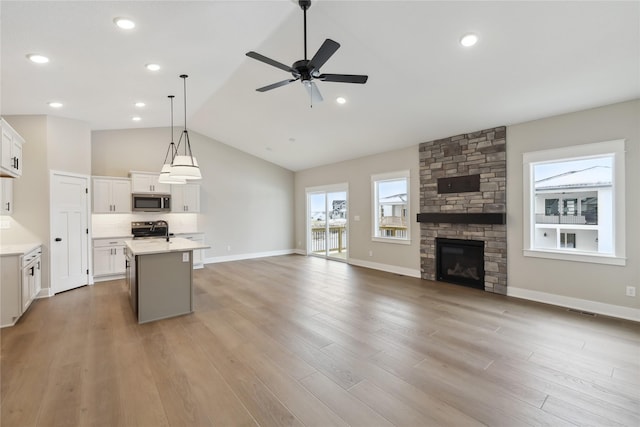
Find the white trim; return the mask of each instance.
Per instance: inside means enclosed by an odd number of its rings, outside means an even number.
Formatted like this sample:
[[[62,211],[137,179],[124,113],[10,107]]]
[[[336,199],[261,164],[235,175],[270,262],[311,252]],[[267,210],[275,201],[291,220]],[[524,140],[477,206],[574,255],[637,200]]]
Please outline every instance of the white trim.
[[[299,254],[306,255],[311,252],[311,247],[312,243],[310,237],[311,232],[310,228],[311,215],[310,217],[311,210],[310,206],[311,202],[309,196],[312,194],[319,194],[321,193],[325,195],[325,230],[328,231],[329,222],[327,214],[328,212],[328,202],[327,193],[346,192],[346,208],[347,214],[345,219],[346,221],[345,225],[347,234],[347,238],[349,241],[350,226],[349,217],[350,213],[349,190],[349,185],[348,181],[343,183],[309,187],[305,187],[305,250]],[[331,258],[326,255],[317,255],[326,258]],[[347,247],[347,259],[349,253]]]
[[[601,255],[590,253],[573,253],[550,250],[534,249],[527,250],[523,250],[523,256],[528,257],[551,259],[569,261],[611,265],[622,266],[626,266],[626,258],[611,256]]]
[[[618,265],[626,265],[625,220],[625,139],[575,145],[531,152],[522,153],[523,169],[523,255],[526,256],[591,263]],[[533,164],[538,163],[557,161],[563,161],[608,155],[613,156],[614,175],[613,180],[613,254],[597,253],[587,255],[583,253],[572,253],[568,251],[556,251],[534,247],[535,212],[533,208],[535,193],[533,189]]]
[[[397,244],[408,245],[412,244],[410,238],[404,239],[399,238],[395,237],[382,237],[372,236],[371,240],[375,242],[388,243]]]
[[[417,278],[421,278],[421,274],[419,269],[414,269],[385,264],[350,258],[348,264],[387,272]]]
[[[48,196],[49,210],[49,249],[48,253],[49,281],[48,286],[50,297],[55,294],[53,287],[53,257],[54,235],[54,231],[52,203],[54,180],[54,176],[65,176],[83,179],[86,181],[87,196],[86,200],[87,230],[88,228],[87,239],[87,276],[87,285],[93,285],[93,266],[92,229],[92,180],[91,175],[81,174],[50,169],[49,172],[49,192]]]
[[[408,169],[398,171],[376,174],[371,174],[371,190],[372,212],[371,231],[372,241],[382,243],[411,244],[411,234],[412,230],[410,218],[411,218],[411,205],[410,200],[412,196],[410,188],[411,186],[411,171]],[[406,204],[407,216],[407,237],[403,239],[402,238],[379,236],[377,235],[378,231],[378,191],[377,182],[401,180],[406,178],[406,188],[407,200]]]
[[[117,274],[105,275],[93,277],[91,282],[90,285],[101,282],[107,281],[124,279],[126,275],[121,273]]]
[[[526,289],[507,286],[507,295],[511,297],[519,298],[575,309],[633,321],[640,322],[640,309],[598,302],[537,291]]]
[[[225,262],[259,258],[277,256],[288,255],[297,253],[295,249],[286,249],[284,250],[271,251],[265,252],[251,253],[214,257],[209,257],[204,260],[204,264],[208,264]]]
[[[36,296],[35,299],[46,298],[52,297],[54,294],[51,288],[41,288],[41,289]]]

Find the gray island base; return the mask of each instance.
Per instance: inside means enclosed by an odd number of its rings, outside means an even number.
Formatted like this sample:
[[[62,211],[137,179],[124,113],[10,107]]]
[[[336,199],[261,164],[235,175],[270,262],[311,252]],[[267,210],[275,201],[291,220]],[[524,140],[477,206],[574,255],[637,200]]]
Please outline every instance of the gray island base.
[[[136,241],[127,241],[127,280],[132,308],[137,317],[138,323],[144,323],[186,314],[193,312],[193,250],[207,248],[207,246],[181,238],[172,238],[170,242],[160,239],[154,239],[142,242]]]

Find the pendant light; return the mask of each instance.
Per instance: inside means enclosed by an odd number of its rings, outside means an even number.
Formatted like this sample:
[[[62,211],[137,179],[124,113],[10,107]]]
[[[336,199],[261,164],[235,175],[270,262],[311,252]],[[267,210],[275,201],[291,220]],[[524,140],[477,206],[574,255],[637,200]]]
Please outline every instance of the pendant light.
[[[168,148],[165,156],[164,163],[161,169],[158,182],[160,183],[173,184],[185,184],[186,180],[183,179],[173,178],[170,176],[171,164],[173,160],[177,154],[177,148],[173,140],[174,135],[173,122],[173,101],[174,95],[167,96],[169,97],[171,104],[171,141]]]
[[[197,180],[202,178],[199,166],[195,158],[192,153],[189,137],[186,124],[186,79],[188,76],[183,74],[179,77],[183,79],[184,89],[184,113],[185,119],[183,132],[176,147],[177,153],[173,160],[169,175],[172,179]],[[183,140],[184,137],[184,155],[179,155],[179,150]]]

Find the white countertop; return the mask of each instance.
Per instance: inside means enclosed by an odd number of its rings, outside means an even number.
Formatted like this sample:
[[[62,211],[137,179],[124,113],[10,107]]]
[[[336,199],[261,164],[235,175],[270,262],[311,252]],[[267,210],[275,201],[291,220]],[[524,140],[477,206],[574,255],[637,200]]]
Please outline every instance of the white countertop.
[[[42,245],[38,242],[30,242],[32,243],[16,244],[4,245],[0,246],[0,256],[23,255]]]
[[[210,248],[210,246],[179,237],[172,237],[168,243],[164,238],[152,239],[130,240],[125,241],[126,246],[129,248],[134,255],[144,255],[169,252],[179,252],[193,250]]]

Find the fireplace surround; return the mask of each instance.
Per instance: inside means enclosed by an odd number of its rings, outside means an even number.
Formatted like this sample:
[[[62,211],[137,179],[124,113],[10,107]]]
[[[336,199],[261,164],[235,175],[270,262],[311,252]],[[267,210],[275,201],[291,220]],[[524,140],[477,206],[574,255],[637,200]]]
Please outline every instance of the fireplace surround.
[[[417,217],[421,231],[421,277],[426,280],[438,280],[436,239],[454,239],[480,241],[485,252],[483,257],[484,283],[475,286],[490,292],[506,294],[507,286],[506,193],[506,127],[503,126],[422,143],[419,147],[420,165],[420,212]]]

